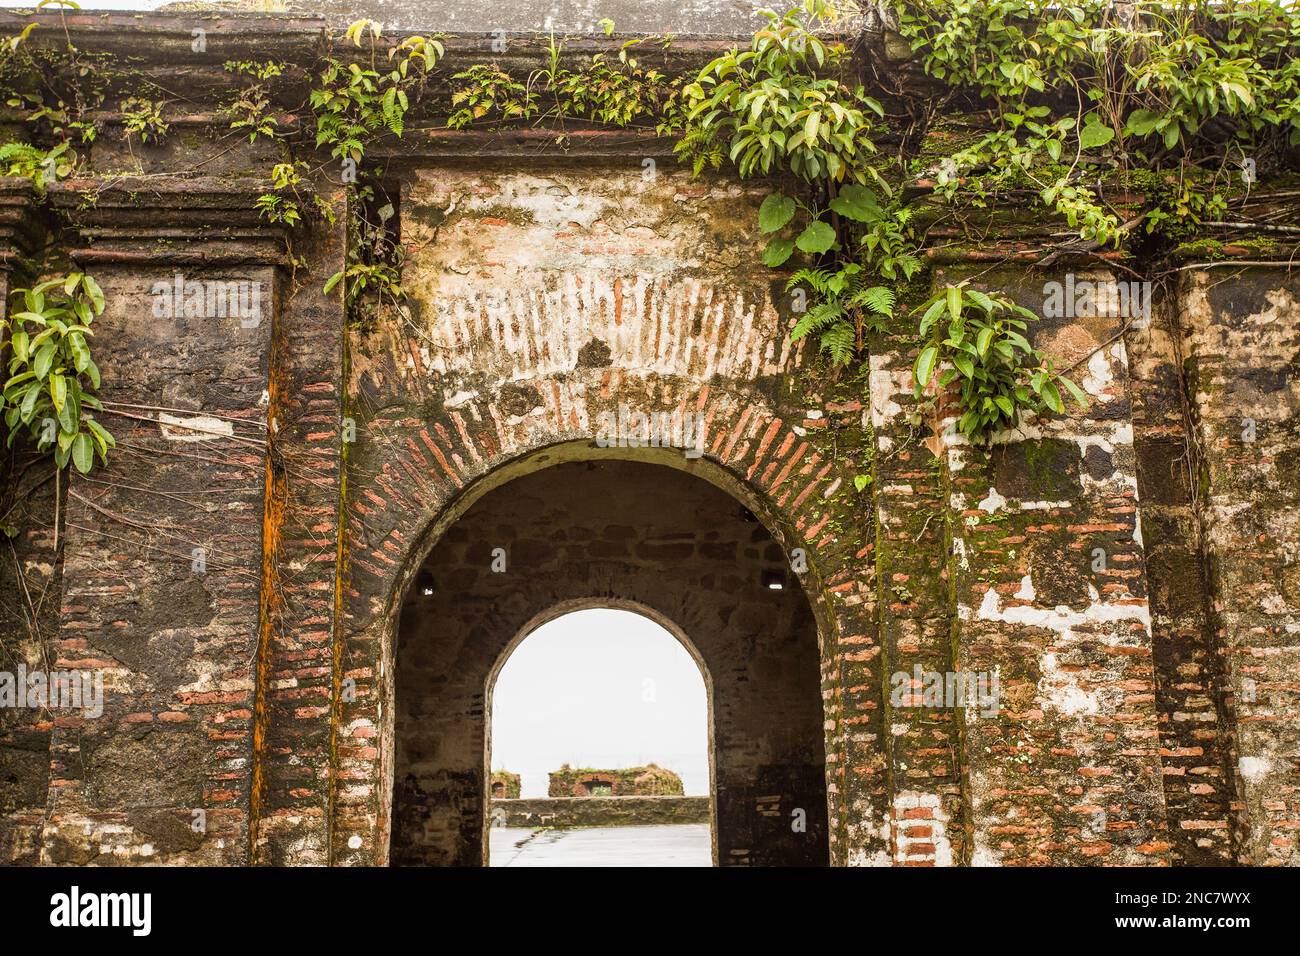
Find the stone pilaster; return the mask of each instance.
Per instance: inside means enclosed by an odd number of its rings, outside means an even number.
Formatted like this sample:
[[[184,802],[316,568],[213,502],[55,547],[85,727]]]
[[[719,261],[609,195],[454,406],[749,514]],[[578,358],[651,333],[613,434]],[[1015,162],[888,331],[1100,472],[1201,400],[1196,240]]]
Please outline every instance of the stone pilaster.
[[[268,588],[267,539],[273,540],[271,362],[282,289],[283,237],[260,221],[252,206],[257,184],[143,178],[63,183],[51,192],[54,203],[73,224],[80,241],[71,258],[102,286],[108,306],[96,324],[95,357],[103,376],[101,419],[118,441],[106,468],[69,478],[65,534],[64,585],[56,665],[103,675],[103,713],[59,718],[52,742],[52,777],[41,857],[45,863],[140,862],[241,864],[248,861],[256,677]]]

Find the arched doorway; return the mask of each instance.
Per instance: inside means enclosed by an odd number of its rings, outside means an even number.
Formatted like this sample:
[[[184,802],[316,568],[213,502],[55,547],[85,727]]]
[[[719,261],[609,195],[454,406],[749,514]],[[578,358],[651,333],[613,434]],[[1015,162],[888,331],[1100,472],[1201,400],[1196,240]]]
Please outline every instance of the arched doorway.
[[[687,638],[646,611],[600,606],[565,611],[530,629],[508,651],[488,682],[488,707],[491,827],[487,842],[491,865],[710,865],[713,857],[710,678],[699,654]],[[538,825],[558,827],[539,834]]]
[[[512,645],[549,616],[583,606],[636,607],[688,635],[712,680],[716,861],[721,865],[821,865],[828,862],[825,756],[817,626],[807,597],[779,544],[752,512],[722,490],[685,471],[644,462],[605,459],[562,463],[522,475],[483,494],[444,532],[415,573],[401,609],[394,651],[392,863],[400,865],[482,865],[487,826],[489,687]]]

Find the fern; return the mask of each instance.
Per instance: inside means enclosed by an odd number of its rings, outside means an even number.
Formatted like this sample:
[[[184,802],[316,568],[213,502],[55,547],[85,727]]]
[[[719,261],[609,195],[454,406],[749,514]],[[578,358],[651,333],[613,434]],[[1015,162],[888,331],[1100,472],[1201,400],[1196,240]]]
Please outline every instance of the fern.
[[[837,302],[823,302],[808,310],[796,324],[790,335],[791,339],[796,341],[815,331],[821,331],[829,325],[842,322],[846,314],[844,306]]]
[[[823,333],[820,344],[823,351],[829,354],[833,363],[841,365],[846,365],[850,363],[856,352],[856,338],[854,328],[847,322],[839,322],[830,329]]]
[[[849,305],[865,309],[872,313],[883,316],[891,316],[896,304],[896,294],[892,288],[881,286],[872,286],[860,290],[852,294],[849,298]]]
[[[830,291],[828,286],[831,276],[835,275],[835,270],[824,268],[811,269],[806,267],[798,270],[787,281],[785,288],[787,292],[792,290],[800,284],[805,284],[813,291],[820,295],[827,295]]]

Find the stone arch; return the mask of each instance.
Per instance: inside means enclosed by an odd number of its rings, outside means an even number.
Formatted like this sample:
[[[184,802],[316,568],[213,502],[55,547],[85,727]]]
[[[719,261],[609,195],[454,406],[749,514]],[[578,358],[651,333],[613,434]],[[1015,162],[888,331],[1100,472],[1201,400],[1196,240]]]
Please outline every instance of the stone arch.
[[[349,462],[340,598],[342,679],[356,681],[356,698],[338,702],[331,829],[333,860],[343,863],[383,863],[390,829],[391,746],[385,747],[383,701],[391,699],[392,648],[397,612],[416,569],[448,526],[491,489],[555,461],[626,457],[690,471],[744,503],[769,529],[787,553],[802,547],[808,566],[804,585],[817,623],[825,681],[839,682],[842,663],[837,646],[842,602],[861,603],[866,584],[853,573],[856,556],[828,527],[833,511],[825,499],[849,479],[761,395],[649,373],[635,374],[607,368],[586,371],[583,384],[566,375],[536,379],[528,386],[539,401],[522,409],[516,387],[502,386],[487,400],[473,400],[420,420],[404,405],[371,417],[366,453]],[[595,447],[591,427],[597,411],[639,399],[651,410],[689,409],[703,414],[707,423],[704,455],[693,461],[670,449]],[[827,735],[828,761],[836,763],[839,751]],[[828,699],[827,721],[832,723],[834,702]]]
[[[490,674],[511,642],[534,620],[561,605],[622,599],[656,610],[658,618],[672,620],[697,643],[714,680],[719,859],[729,864],[825,863],[826,807],[825,715],[821,701],[821,639],[806,591],[790,572],[787,554],[758,518],[737,499],[689,471],[624,456],[584,456],[532,469],[484,493],[444,532],[422,563],[401,605],[386,666],[384,748],[390,755],[392,860],[403,864],[476,865],[483,860],[487,686]],[[811,821],[796,837],[783,824],[796,807]],[[770,574],[787,586],[771,590]]]
[[[488,732],[488,745],[485,749],[485,780],[491,777],[491,737],[493,722],[493,702],[497,681],[503,669],[518,648],[540,628],[549,623],[581,610],[604,608],[627,611],[643,617],[659,626],[676,640],[698,668],[703,682],[707,707],[707,751],[709,770],[710,825],[713,863],[717,864],[717,838],[716,771],[714,755],[714,690],[712,673],[701,651],[683,628],[671,617],[650,606],[638,601],[608,596],[593,596],[562,601],[537,614],[523,626],[500,654],[488,675],[484,692],[485,709],[484,722]],[[485,831],[491,827],[493,812],[484,815]]]
[[[839,860],[882,843],[878,826],[888,812],[870,534],[829,422],[861,438],[869,428],[860,400],[835,401],[801,372],[804,344],[789,341],[790,301],[760,258],[756,211],[770,184],[740,184],[669,167],[650,180],[618,159],[599,160],[601,188],[593,189],[593,171],[542,162],[521,170],[495,167],[471,170],[441,161],[415,167],[401,184],[401,235],[413,251],[403,274],[412,313],[350,331],[346,415],[356,419],[358,441],[347,448],[336,643],[339,676],[356,682],[356,697],[336,705],[330,859],[338,863],[381,863],[389,830],[382,782],[392,774],[382,736],[396,610],[416,568],[455,518],[492,487],[536,466],[541,455],[624,456],[665,461],[655,449],[594,449],[597,418],[623,404],[646,412],[687,411],[706,417],[705,455],[688,466],[757,514],[787,552],[800,547],[810,567],[805,582],[820,635],[829,765],[835,775],[831,833]]]

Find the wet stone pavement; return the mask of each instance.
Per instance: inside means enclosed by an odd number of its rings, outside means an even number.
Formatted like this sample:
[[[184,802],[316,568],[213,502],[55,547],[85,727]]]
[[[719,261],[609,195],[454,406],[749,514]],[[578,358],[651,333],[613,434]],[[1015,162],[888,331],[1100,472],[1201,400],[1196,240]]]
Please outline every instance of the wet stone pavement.
[[[490,867],[583,867],[625,866],[634,867],[672,866],[711,866],[710,828],[706,823],[654,826],[577,828],[558,830],[533,830],[525,828],[502,827],[490,829]]]

